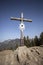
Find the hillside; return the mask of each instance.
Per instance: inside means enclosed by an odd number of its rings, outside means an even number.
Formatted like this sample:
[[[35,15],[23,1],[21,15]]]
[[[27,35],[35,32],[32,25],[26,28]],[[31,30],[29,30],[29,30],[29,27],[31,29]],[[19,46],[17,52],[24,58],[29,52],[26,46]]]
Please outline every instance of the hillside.
[[[0,65],[43,65],[43,46],[39,47],[40,46],[35,47],[37,46],[29,48],[25,47],[27,46],[22,46],[20,47],[19,47],[15,50],[11,51],[13,50],[10,50],[0,51]]]
[[[11,49],[15,49],[17,43],[19,47],[20,43],[20,39],[11,39],[13,40],[9,39],[11,40],[6,40],[2,42],[0,42],[0,51],[4,50],[8,49],[7,50]]]

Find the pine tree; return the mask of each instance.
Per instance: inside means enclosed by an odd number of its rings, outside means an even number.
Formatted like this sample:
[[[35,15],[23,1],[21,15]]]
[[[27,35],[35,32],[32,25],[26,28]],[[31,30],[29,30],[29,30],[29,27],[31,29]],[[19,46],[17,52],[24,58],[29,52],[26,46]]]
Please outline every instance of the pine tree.
[[[40,35],[39,41],[40,39],[40,45],[43,45],[43,31]]]
[[[27,43],[26,38],[24,35],[24,45],[27,46],[26,43]]]
[[[35,36],[34,40],[34,44],[35,46],[39,46],[39,40],[37,36]]]
[[[31,39],[30,43],[31,47],[34,46],[35,46],[34,41],[34,39]]]
[[[24,35],[24,45],[28,47],[30,47],[30,40],[28,36],[26,38]]]
[[[32,46],[30,44],[30,40],[28,35],[27,38],[27,47],[28,47]]]

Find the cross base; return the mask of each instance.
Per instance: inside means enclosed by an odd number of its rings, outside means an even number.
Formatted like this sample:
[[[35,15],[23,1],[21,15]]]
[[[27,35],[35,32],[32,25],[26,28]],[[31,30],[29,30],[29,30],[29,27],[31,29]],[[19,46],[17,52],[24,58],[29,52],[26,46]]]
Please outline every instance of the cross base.
[[[20,46],[24,46],[24,39],[20,39]]]

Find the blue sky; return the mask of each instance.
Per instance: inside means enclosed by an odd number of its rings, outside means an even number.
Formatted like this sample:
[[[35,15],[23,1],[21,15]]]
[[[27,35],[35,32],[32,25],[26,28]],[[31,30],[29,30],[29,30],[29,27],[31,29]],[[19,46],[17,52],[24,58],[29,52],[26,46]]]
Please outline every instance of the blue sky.
[[[43,33],[43,0],[0,0],[0,41],[2,41],[10,39],[20,38],[20,32],[19,27],[20,21],[17,21],[13,20],[15,21],[10,20],[10,17],[20,17],[21,12],[23,12],[24,16],[24,18],[31,19],[32,19],[32,22],[30,23],[31,22],[27,23],[29,22],[24,22],[25,26],[26,27],[24,31],[24,35],[27,36],[27,35],[31,38],[32,38],[36,35],[39,36],[42,31]]]

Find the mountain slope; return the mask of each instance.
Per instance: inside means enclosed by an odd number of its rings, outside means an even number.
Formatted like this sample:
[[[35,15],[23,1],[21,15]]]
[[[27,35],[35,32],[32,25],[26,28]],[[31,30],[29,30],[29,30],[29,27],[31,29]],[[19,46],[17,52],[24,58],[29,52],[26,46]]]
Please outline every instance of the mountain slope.
[[[20,39],[15,39],[11,40],[5,40],[4,42],[0,42],[0,50],[12,49],[15,49],[16,44],[18,44],[19,47],[20,43]]]

